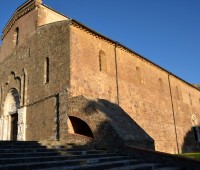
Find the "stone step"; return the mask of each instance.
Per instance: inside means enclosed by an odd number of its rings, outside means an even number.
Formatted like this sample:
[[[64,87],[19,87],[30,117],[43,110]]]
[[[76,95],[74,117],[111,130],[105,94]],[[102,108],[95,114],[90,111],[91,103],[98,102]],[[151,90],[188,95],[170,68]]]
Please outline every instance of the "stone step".
[[[42,157],[53,156],[57,156],[61,154],[57,152],[35,152],[37,153],[31,152],[27,152],[25,153],[0,153],[0,159],[3,158],[11,158],[15,157],[16,160],[16,158],[31,157]]]
[[[13,149],[18,148],[19,149],[32,148],[47,148],[47,146],[35,145],[13,145],[15,144],[9,145],[2,145],[4,144],[0,145],[0,150],[3,149]]]
[[[121,160],[117,161],[109,162],[98,163],[90,164],[78,165],[71,167],[73,166],[65,166],[49,168],[41,168],[37,170],[129,170],[133,169],[138,170],[152,170],[156,167],[160,165],[158,164],[149,163],[145,163],[135,160]]]
[[[9,155],[15,154],[19,154],[36,153],[45,153],[49,152],[48,153],[52,152],[61,154],[64,153],[68,153],[72,155],[82,155],[104,153],[109,153],[108,151],[104,150],[85,150],[69,149],[50,149],[42,148],[44,149],[38,148],[40,149],[31,148],[33,149],[0,149],[0,156],[2,155],[6,156],[6,154]]]
[[[129,165],[121,167],[114,167],[106,169],[107,170],[182,170],[181,168],[173,167],[164,167],[167,165],[164,165],[156,163],[140,163],[142,164],[133,165]]]
[[[94,159],[100,158],[115,157],[119,156],[117,154],[113,153],[109,153],[107,154],[99,154],[83,155],[79,155],[63,156],[44,156],[32,157],[28,157],[12,158],[1,158],[0,161],[0,165],[9,164],[23,163],[34,162],[41,162],[52,161],[69,160],[79,159],[83,159],[96,158]]]
[[[122,155],[115,153],[109,152],[106,150],[97,150],[80,147],[73,148],[73,145],[59,145],[59,143],[55,141],[52,143],[48,143],[46,147],[44,142],[40,143],[35,141],[28,142],[20,141],[15,142],[9,141],[0,141],[0,170],[30,170],[35,169],[58,170],[62,170],[66,169],[71,170],[80,170],[84,169],[89,170],[105,170],[103,169],[112,170],[129,170],[133,169],[140,170],[182,170],[179,168],[174,167],[169,164],[163,165],[165,164],[148,163],[141,159],[137,159],[132,155]]]
[[[36,145],[41,146],[41,144],[39,142],[35,141],[0,141],[0,145],[9,146],[13,145],[17,146],[24,145],[22,146],[27,145]]]
[[[92,168],[94,164],[97,167],[94,169],[99,168],[106,168],[107,166],[111,167],[112,166],[123,166],[127,164],[139,164],[143,162],[141,160],[137,160],[125,159],[125,157],[110,157],[106,158],[104,157],[102,158],[97,158],[99,159],[94,158],[88,159],[70,160],[51,161],[41,162],[32,162],[26,163],[8,164],[2,165],[0,166],[0,170],[10,170],[17,169],[21,170],[38,169],[50,168],[55,167],[56,170],[60,169],[60,167],[64,166],[68,169],[82,169],[82,167],[87,168],[88,167]]]
[[[183,170],[183,168],[177,167],[163,167],[155,169],[156,170]]]
[[[22,152],[18,153],[14,152],[10,153],[0,153],[0,159],[3,158],[13,158],[13,156],[16,160],[16,158],[31,157],[39,157],[56,156],[75,156],[73,157],[77,156],[78,157],[83,156],[87,156],[91,155],[93,156],[101,154],[106,154],[109,152],[95,151],[74,151],[60,150],[54,151],[48,150],[44,152],[33,152],[35,151],[29,152]]]
[[[29,142],[23,141],[0,141],[0,147],[3,146],[5,147],[10,146],[18,146],[16,147],[21,146],[43,146],[41,144],[35,141],[27,141]]]

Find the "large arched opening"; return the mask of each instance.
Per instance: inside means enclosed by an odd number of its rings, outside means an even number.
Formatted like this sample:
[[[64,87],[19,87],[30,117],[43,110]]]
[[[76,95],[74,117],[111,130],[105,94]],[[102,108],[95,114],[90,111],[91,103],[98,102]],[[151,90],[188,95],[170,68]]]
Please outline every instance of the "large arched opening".
[[[78,118],[73,116],[69,116],[69,118],[71,125],[73,129],[73,133],[82,135],[93,138],[93,134],[90,128],[87,123],[82,120]]]
[[[12,140],[16,141],[17,140],[18,128],[18,111],[20,104],[19,98],[19,94],[17,90],[18,89],[12,88],[8,94],[7,94],[4,105],[4,110],[3,114],[1,118],[1,132],[2,132],[1,136],[1,140]]]

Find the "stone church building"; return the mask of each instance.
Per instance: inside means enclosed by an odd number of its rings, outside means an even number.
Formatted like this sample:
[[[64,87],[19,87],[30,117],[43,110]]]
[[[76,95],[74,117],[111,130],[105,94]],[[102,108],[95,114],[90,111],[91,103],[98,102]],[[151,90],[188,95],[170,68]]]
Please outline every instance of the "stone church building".
[[[2,31],[2,44],[0,48],[0,140],[22,140],[27,141],[32,140],[61,141],[72,142],[83,145],[93,145],[101,147],[119,147],[125,145],[171,153],[178,153],[192,151],[199,149],[200,135],[199,131],[200,119],[200,92],[198,88],[185,81],[121,44],[110,39],[98,33],[84,25],[72,19],[67,17],[43,4],[41,0],[29,0],[16,9],[16,10]]]

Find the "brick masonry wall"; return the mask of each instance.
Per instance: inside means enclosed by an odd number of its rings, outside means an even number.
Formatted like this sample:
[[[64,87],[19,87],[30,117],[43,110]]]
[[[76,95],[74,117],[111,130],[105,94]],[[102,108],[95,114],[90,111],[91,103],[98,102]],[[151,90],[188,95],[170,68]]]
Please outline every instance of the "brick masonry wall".
[[[95,98],[97,97],[107,99],[114,103],[118,102],[117,101],[116,84],[115,74],[116,74],[115,68],[114,51],[114,46],[108,42],[100,40],[99,38],[93,35],[88,32],[83,31],[78,28],[71,26],[70,33],[70,54],[71,58],[70,63],[71,67],[70,68],[71,72],[70,91],[72,96],[83,95],[87,95],[88,97]],[[101,72],[99,70],[99,50],[104,50],[106,54],[107,60],[107,73]]]
[[[55,99],[47,99],[51,96],[61,92],[69,87],[69,31],[68,22],[56,22],[58,23],[46,25],[38,29],[31,38],[27,40],[24,44],[19,46],[0,66],[0,84],[3,89],[1,113],[2,116],[3,112],[4,102],[7,95],[11,88],[16,88],[21,95],[20,82],[14,77],[19,77],[22,81],[23,75],[23,70],[26,70],[27,74],[27,93],[25,105],[27,106],[27,140],[38,139],[46,137],[49,139],[55,136],[55,132],[56,106]],[[49,83],[44,84],[44,65],[47,56],[49,59]],[[42,127],[42,121],[45,121],[45,124],[49,124],[47,134],[46,134],[45,130],[35,130]],[[34,129],[34,136],[31,134]],[[15,76],[10,73],[15,72]],[[23,82],[21,82],[21,83],[23,87]],[[37,122],[40,118],[42,119]]]
[[[199,126],[200,114],[200,100],[199,102],[200,96],[200,91],[198,91],[190,86],[189,86],[176,78],[172,76],[170,76],[171,87],[172,91],[174,109],[175,123],[176,123],[177,131],[178,142],[179,150],[182,151],[186,152],[191,150],[191,148],[195,149],[197,143],[195,143],[194,138],[194,136],[192,128],[194,126]]]
[[[191,144],[186,146],[187,150],[191,150],[195,143],[194,136],[191,132],[192,125],[191,120],[191,111],[195,112],[198,120],[200,113],[199,109],[200,105],[199,100],[200,96],[200,92],[179,79],[178,79],[151,63],[132,53],[120,46],[116,48],[117,78],[116,77],[115,50],[115,44],[107,41],[101,37],[79,27],[72,25],[70,28],[70,45],[71,67],[71,85],[70,92],[71,96],[84,95],[93,98],[102,98],[117,104],[119,98],[119,104],[133,120],[137,122],[155,141],[155,146],[156,150],[165,152],[174,153],[178,152],[177,145],[179,148],[179,152],[184,151],[186,134],[190,131],[187,141]],[[99,71],[99,52],[101,49],[105,52],[107,60],[107,73]],[[174,87],[178,83],[184,95],[184,100],[179,102],[178,107],[176,101]],[[188,93],[191,93],[192,105],[188,103]],[[117,88],[116,81],[118,81],[118,93]],[[171,88],[169,85],[169,80],[170,78]],[[179,109],[179,113],[177,112],[177,106]],[[171,92],[172,94],[172,101],[171,98]]]
[[[32,10],[15,21],[14,25],[12,27],[4,38],[3,40],[2,47],[2,57],[0,58],[0,62],[2,62],[6,57],[12,53],[12,50],[16,48],[16,44],[14,40],[15,38],[14,33],[15,35],[16,28],[19,28],[19,33],[18,35],[19,41],[18,45],[20,45],[24,43],[27,39],[27,38],[31,36],[36,29],[40,26],[48,24],[53,22],[67,20],[68,18],[46,7],[42,5],[38,4],[37,7],[36,7]]]
[[[23,44],[28,37],[32,33],[36,30],[37,18],[37,11],[38,10],[34,9],[27,14],[23,16],[18,20],[15,23],[12,27],[9,32],[4,38],[2,44],[2,48],[0,62],[1,62],[9,55],[11,55],[13,49],[16,47],[14,41],[13,43],[14,37],[14,33],[17,27],[19,28],[19,45]]]
[[[31,106],[27,107],[27,115],[26,128],[27,126],[26,135],[26,139],[29,140],[56,140],[57,136],[56,137],[57,133],[56,112],[56,101],[55,97],[53,97],[46,100],[35,104]]]
[[[136,55],[129,53],[121,48],[117,48],[117,55],[119,87],[119,92],[120,106],[125,109],[126,112],[155,140],[155,146],[156,150],[173,153],[177,151],[176,148],[176,138],[174,129],[173,116],[170,95],[168,80],[167,74],[149,63],[143,60]]]
[[[121,148],[125,144],[129,144],[129,145],[147,149],[154,150],[154,142],[133,120],[117,105],[110,102],[106,100],[89,100],[83,96],[77,96],[75,97],[69,98],[68,103],[68,116],[76,117],[83,121],[87,123],[91,130],[94,138],[93,142],[87,144],[94,144],[99,147],[112,148]],[[84,132],[84,128],[82,125],[82,129]],[[77,122],[78,125],[81,122]],[[65,138],[68,139],[68,136]]]
[[[38,20],[37,25],[40,26],[48,24],[54,22],[65,20],[67,20],[67,18],[60,14],[42,5],[40,5],[38,11]]]

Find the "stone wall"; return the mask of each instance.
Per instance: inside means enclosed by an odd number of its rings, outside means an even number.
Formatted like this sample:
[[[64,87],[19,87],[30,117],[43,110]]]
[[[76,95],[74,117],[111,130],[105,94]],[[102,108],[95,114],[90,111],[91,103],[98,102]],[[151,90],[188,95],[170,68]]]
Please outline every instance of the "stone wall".
[[[9,32],[4,38],[2,44],[2,54],[0,60],[0,62],[4,61],[5,58],[9,55],[11,55],[12,51],[16,48],[16,44],[14,40],[14,36],[17,26],[19,29],[19,37],[18,46],[22,45],[29,36],[34,32],[35,32],[36,28],[37,11],[38,10],[34,9],[27,14],[21,17],[21,19],[16,21],[14,25],[12,27]]]
[[[71,58],[70,62],[71,66],[71,76],[70,91],[71,96],[84,95],[88,97],[95,98],[103,98],[108,100],[114,103],[117,103],[117,96],[116,75],[115,56],[114,45],[107,41],[103,41],[96,36],[92,34],[88,31],[84,31],[72,25],[70,31],[70,54]],[[106,73],[99,71],[99,53],[101,50],[105,51],[107,59],[107,69]]]
[[[129,145],[134,146],[138,148],[143,148],[151,150],[154,150],[154,142],[152,138],[134,121],[130,117],[124,110],[117,105],[106,100],[100,99],[95,99],[91,100],[86,98],[83,96],[77,96],[68,99],[68,110],[67,115],[68,113],[69,118],[68,122],[71,122],[71,124],[68,123],[68,127],[71,126],[75,129],[72,131],[81,135],[85,135],[95,139],[86,145],[94,145],[98,147],[105,148],[121,148],[125,145]],[[84,125],[84,122],[81,126],[82,120],[88,125]],[[73,119],[77,120],[76,122],[72,121]],[[89,126],[89,129],[88,129],[84,126]],[[77,128],[79,125],[81,128]],[[68,136],[65,138],[68,139]],[[91,134],[90,132],[91,129]]]
[[[69,29],[68,22],[56,22],[58,23],[46,25],[41,27],[27,40],[24,44],[19,46],[0,66],[0,84],[3,89],[3,92],[1,96],[2,100],[1,115],[3,114],[4,102],[7,95],[11,88],[16,88],[20,95],[21,104],[20,108],[27,107],[27,136],[26,140],[37,140],[41,138],[44,139],[46,136],[48,140],[54,136],[55,136],[55,121],[57,118],[56,111],[55,96],[61,92],[69,88]],[[48,56],[49,62],[49,82],[44,83],[45,75],[45,63]],[[45,123],[47,129],[43,129],[43,123]],[[26,75],[24,82],[24,74]],[[35,132],[31,134],[33,129]],[[21,102],[23,98],[24,102]]]
[[[27,116],[26,125],[27,128],[26,133],[26,140],[56,140],[57,138],[57,127],[56,116],[57,118],[56,111],[56,99],[55,97],[51,97],[51,98],[45,100],[34,104],[27,107],[27,113],[26,118]]]
[[[191,120],[192,114],[196,115],[197,120],[200,115],[200,105],[199,101],[200,97],[200,93],[197,89],[163,69],[126,48],[98,34],[97,34],[81,25],[73,23],[70,28],[71,42],[70,40],[71,72],[71,86],[70,91],[71,96],[84,95],[90,98],[100,98],[105,99],[120,105],[131,118],[155,140],[155,146],[156,150],[165,152],[174,153],[185,151],[184,147],[186,138],[189,143],[186,150],[192,150],[195,143],[194,135],[191,133],[191,129],[194,125]],[[106,69],[101,70],[100,65],[100,54],[102,50],[106,58],[106,62],[102,61],[102,64],[106,65]],[[179,98],[181,98],[181,94],[185,97],[181,100],[176,97],[176,85],[180,91]],[[187,134],[190,130],[190,134],[188,137]],[[195,126],[199,126],[199,122],[198,122]],[[192,101],[191,105],[189,97]]]
[[[31,0],[33,1],[28,1],[18,8],[13,15],[5,27],[3,31],[3,35],[2,36],[3,40],[2,47],[2,55],[0,58],[0,62],[2,62],[7,56],[11,54],[13,50],[24,43],[35,31],[39,27],[53,22],[67,20],[68,18],[61,14],[51,9],[44,5],[42,5],[42,1],[35,1]]]
[[[58,12],[54,11],[43,5],[40,5],[38,11],[38,18],[37,25],[40,26],[55,22],[60,21],[66,20],[69,18],[67,18],[63,15],[59,14]]]

